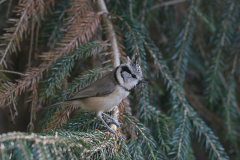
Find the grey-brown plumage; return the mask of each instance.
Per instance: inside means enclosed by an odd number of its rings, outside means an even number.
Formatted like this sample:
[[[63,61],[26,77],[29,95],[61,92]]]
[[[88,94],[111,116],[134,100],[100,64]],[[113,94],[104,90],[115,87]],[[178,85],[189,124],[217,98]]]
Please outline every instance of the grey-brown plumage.
[[[114,79],[114,75],[116,68],[115,70],[111,72],[105,76],[99,79],[92,83],[81,89],[73,96],[66,101],[69,101],[81,98],[92,97],[99,97],[107,95],[112,93],[116,91],[116,87],[117,83]],[[106,83],[107,82],[109,83]]]
[[[131,61],[128,57],[127,63],[121,65],[116,68],[108,74],[92,83],[81,89],[73,96],[66,100],[62,102],[53,105],[63,104],[67,103],[73,105],[78,106],[84,110],[96,112],[97,117],[103,122],[110,132],[115,133],[106,123],[102,118],[102,114],[105,115],[113,121],[110,123],[115,123],[119,128],[120,124],[111,117],[103,112],[111,111],[114,106],[118,106],[121,101],[126,97],[127,97],[131,90],[135,88],[140,82],[146,82],[142,78],[142,74],[141,69],[136,60]]]

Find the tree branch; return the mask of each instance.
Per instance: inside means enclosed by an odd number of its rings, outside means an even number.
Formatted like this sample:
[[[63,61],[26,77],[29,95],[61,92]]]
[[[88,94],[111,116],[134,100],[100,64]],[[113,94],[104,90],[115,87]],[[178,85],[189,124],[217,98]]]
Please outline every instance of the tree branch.
[[[109,39],[110,40],[112,56],[113,67],[115,68],[120,65],[120,55],[117,42],[115,31],[114,31],[112,23],[108,16],[108,11],[105,3],[104,0],[97,0],[97,6],[99,11],[102,12],[103,12],[102,17],[103,21],[103,25],[104,25],[107,31],[106,32],[107,39]],[[115,106],[112,111],[112,116],[115,120],[119,120],[118,119],[119,110],[117,106]],[[110,127],[113,128],[117,128],[115,124],[111,124]]]
[[[164,2],[156,5],[150,8],[150,10],[152,10],[165,6],[172,5],[186,1],[187,0],[174,0],[172,1]]]
[[[4,72],[8,73],[17,74],[22,76],[26,76],[27,75],[19,72],[6,70],[0,70],[0,72]]]

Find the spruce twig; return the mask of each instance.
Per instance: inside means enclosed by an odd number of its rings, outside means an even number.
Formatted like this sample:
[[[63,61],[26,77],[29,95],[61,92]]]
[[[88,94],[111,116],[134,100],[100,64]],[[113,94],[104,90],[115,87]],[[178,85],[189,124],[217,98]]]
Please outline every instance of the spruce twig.
[[[21,75],[22,76],[26,76],[26,74],[14,71],[6,70],[0,70],[0,72],[10,73],[15,74]]]
[[[191,24],[193,23],[191,19],[193,15],[194,6],[194,2],[196,1],[192,0],[189,8],[190,8],[189,14],[187,20],[187,22],[184,29],[183,39],[181,41],[181,46],[179,55],[177,65],[176,74],[175,78],[178,83],[180,84],[179,81],[181,81],[180,76],[181,68],[183,61],[183,60],[186,55],[184,55],[184,52],[187,52],[183,50],[187,50],[185,49],[186,43],[185,45],[187,38],[192,39],[190,38],[189,37],[190,32],[189,34],[190,23]],[[177,43],[179,43],[178,41]]]

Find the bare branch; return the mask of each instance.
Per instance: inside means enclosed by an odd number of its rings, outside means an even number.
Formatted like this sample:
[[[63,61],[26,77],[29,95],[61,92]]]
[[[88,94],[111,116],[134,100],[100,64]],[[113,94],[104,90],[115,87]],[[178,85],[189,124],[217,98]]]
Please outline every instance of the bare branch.
[[[112,23],[108,16],[108,11],[105,3],[104,0],[97,0],[97,5],[99,9],[100,12],[103,12],[102,17],[103,17],[103,21],[104,25],[108,26],[106,27],[107,29],[107,34],[106,32],[107,37],[110,41],[111,45],[111,49],[113,56],[113,61],[114,65],[113,63],[114,68],[120,65],[120,55],[117,42],[115,31],[114,31]]]
[[[103,12],[102,17],[104,25],[104,27],[105,25],[107,30],[106,33],[107,39],[111,40],[110,41],[111,46],[112,58],[114,68],[120,65],[120,55],[118,46],[115,32],[111,21],[108,16],[108,11],[105,3],[104,0],[97,0],[97,7],[98,7],[100,12]],[[115,106],[112,111],[111,113],[113,118],[118,121],[119,110],[117,106]],[[113,128],[117,128],[115,124],[110,124],[110,127]]]

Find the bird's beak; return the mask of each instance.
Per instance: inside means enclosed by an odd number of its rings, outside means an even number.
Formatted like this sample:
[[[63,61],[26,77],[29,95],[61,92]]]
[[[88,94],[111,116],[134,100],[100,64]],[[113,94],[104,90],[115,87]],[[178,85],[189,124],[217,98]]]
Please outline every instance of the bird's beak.
[[[149,83],[143,79],[141,79],[140,82],[147,83]]]

